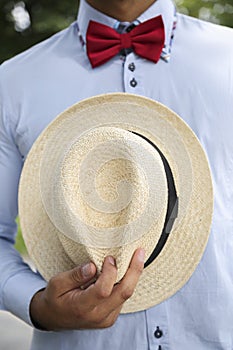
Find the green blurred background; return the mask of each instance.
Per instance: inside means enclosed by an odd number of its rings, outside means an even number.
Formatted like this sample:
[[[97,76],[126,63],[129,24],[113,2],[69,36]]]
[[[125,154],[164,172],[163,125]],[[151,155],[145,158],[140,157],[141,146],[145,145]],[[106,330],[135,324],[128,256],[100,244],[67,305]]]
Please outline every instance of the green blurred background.
[[[79,0],[71,0],[67,1],[63,0],[54,1],[50,0],[44,0],[40,1],[32,0],[18,1],[0,0],[0,63],[7,59],[24,50],[48,37],[69,25],[76,18]],[[233,27],[233,0],[175,0],[178,11],[188,15],[200,18],[204,20],[223,25]],[[19,227],[16,243],[16,248],[23,254],[27,253],[23,242]],[[233,43],[229,43],[231,46]]]

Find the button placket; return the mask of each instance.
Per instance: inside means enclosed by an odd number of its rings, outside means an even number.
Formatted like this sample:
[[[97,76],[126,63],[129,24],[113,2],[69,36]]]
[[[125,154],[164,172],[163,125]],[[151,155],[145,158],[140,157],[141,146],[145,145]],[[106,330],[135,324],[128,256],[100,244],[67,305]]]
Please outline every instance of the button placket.
[[[128,68],[131,72],[134,72],[136,68],[135,64],[136,63],[133,62],[129,63]],[[131,87],[135,88],[137,86],[137,82],[134,76],[130,81],[130,83]]]
[[[140,69],[138,69],[138,64],[140,67],[140,58],[136,57],[135,53],[131,52],[125,57],[124,68],[124,86],[125,92],[137,94],[141,94],[143,95],[144,90],[142,85],[141,78]]]
[[[134,62],[131,57],[131,59],[127,62],[129,62],[126,67],[127,67],[129,72],[130,72],[128,76],[129,78],[129,83],[130,87],[135,88],[138,84],[138,82],[136,78],[134,73],[136,70],[136,66]]]
[[[146,316],[148,327],[148,333],[149,347],[150,349],[161,350],[171,350],[169,342],[168,324],[167,321],[167,312],[165,303],[161,303],[155,307],[149,308],[151,309],[146,310]]]

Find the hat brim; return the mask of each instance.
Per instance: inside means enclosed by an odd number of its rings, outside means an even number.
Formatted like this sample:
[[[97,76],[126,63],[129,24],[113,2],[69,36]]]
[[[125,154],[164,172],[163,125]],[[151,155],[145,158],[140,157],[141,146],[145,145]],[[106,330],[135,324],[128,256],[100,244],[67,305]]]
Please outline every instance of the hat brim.
[[[178,291],[189,279],[200,261],[207,243],[211,225],[213,206],[213,192],[210,171],[207,159],[202,147],[196,136],[183,120],[171,110],[159,103],[144,97],[122,93],[115,93],[93,97],[76,104],[58,116],[42,133],[38,138],[31,149],[25,162],[20,181],[19,194],[19,214],[23,235],[29,254],[43,277],[47,280],[59,272],[71,269],[78,263],[82,263],[87,254],[84,246],[78,244],[78,256],[76,261],[70,258],[64,248],[64,244],[58,236],[58,230],[52,223],[44,208],[40,190],[40,167],[46,148],[51,146],[55,136],[63,139],[64,144],[71,136],[66,130],[74,130],[80,134],[101,125],[114,126],[142,134],[157,145],[169,161],[179,193],[179,214],[166,243],[160,254],[143,272],[134,294],[123,306],[122,313],[132,312],[146,309],[163,301]],[[96,248],[90,247],[90,256]]]

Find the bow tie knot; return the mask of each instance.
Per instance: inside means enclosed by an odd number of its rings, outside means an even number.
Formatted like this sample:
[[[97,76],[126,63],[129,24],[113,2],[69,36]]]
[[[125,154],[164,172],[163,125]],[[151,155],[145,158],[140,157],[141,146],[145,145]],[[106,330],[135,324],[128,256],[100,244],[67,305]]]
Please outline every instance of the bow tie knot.
[[[124,33],[120,35],[121,47],[121,49],[127,49],[132,48],[132,42],[131,38],[130,33]]]
[[[103,64],[119,53],[123,49],[127,49],[132,48],[136,54],[155,63],[159,60],[164,44],[165,39],[164,26],[161,15],[142,23],[134,27],[130,32],[121,34],[117,32],[112,28],[97,22],[90,21],[87,31],[86,39],[87,53],[91,64],[93,68]]]

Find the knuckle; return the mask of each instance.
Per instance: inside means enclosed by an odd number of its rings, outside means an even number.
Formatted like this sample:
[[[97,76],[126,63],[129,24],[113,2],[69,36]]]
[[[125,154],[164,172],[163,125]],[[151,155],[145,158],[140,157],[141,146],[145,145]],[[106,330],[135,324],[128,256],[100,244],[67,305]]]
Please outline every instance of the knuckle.
[[[103,309],[99,307],[95,307],[95,308],[87,313],[88,312],[78,312],[76,313],[76,317],[80,322],[80,318],[84,324],[88,324],[97,329],[102,329],[111,327],[115,322],[117,318],[119,313],[114,313],[110,315],[102,310]]]
[[[135,272],[139,275],[143,272],[144,266],[144,264],[136,264],[134,268]]]
[[[134,290],[135,289],[130,286],[128,286],[126,287],[123,289],[122,288],[121,296],[123,300],[127,300],[128,299],[133,295]]]
[[[98,296],[100,299],[104,299],[108,298],[111,294],[111,291],[107,288],[106,287],[106,286],[101,285],[100,287],[99,285],[97,292]]]
[[[106,316],[106,314],[105,316],[97,306],[95,309],[94,308],[90,314],[89,312],[89,316],[88,316],[91,321],[98,327],[96,328],[102,328],[102,326],[105,320]]]
[[[100,291],[100,294],[99,294],[101,298],[105,299],[109,297],[110,295],[110,294],[109,290],[108,290],[104,288],[103,287]]]
[[[115,320],[113,319],[108,320],[110,319],[106,320],[105,321],[102,325],[102,328],[108,328],[113,326],[115,322]]]
[[[103,327],[104,327],[105,321],[105,317],[103,316],[96,316],[95,319],[95,323],[100,327],[98,328]]]
[[[104,316],[100,317],[98,317],[95,321],[95,323],[98,329],[99,328],[107,328],[111,327],[114,323],[114,320],[106,317],[107,316],[102,317]]]
[[[117,312],[114,312],[106,318],[102,324],[103,328],[107,328],[112,327],[115,323],[119,315],[119,314],[118,310]]]

